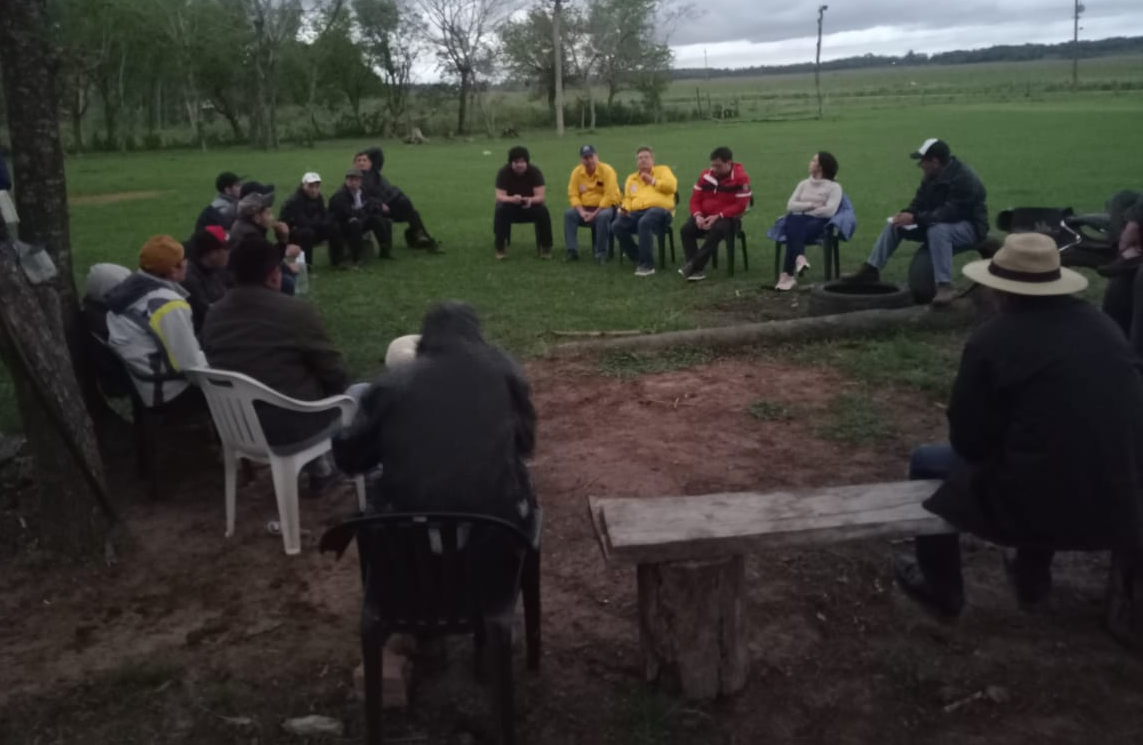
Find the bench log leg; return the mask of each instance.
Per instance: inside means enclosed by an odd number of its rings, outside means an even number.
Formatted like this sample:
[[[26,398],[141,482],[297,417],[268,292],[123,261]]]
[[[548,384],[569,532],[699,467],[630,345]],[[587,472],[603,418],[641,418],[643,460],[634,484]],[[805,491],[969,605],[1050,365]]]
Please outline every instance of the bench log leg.
[[[744,556],[736,556],[723,559],[639,565],[637,571],[641,644],[644,656],[646,677],[649,682],[658,682],[690,699],[708,699],[735,693],[745,686],[747,671],[747,661],[742,640],[742,611],[744,584]]]
[[[1109,631],[1114,638],[1126,647],[1136,650],[1143,649],[1143,551],[1112,551],[1111,566],[1106,601],[1106,622]]]

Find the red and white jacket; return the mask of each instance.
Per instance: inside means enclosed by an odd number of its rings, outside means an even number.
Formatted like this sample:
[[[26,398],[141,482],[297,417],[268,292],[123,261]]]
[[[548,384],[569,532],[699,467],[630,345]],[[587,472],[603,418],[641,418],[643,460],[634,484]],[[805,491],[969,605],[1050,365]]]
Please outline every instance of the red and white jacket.
[[[710,169],[703,171],[693,189],[689,204],[690,215],[718,215],[724,218],[740,217],[749,207],[752,196],[749,178],[741,164],[734,162],[729,175],[721,179],[715,176]]]

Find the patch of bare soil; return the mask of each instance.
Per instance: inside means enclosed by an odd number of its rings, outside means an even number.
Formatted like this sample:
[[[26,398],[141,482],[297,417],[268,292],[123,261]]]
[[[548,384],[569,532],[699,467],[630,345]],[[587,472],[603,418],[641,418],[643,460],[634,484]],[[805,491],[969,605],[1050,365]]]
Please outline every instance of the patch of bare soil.
[[[887,565],[892,552],[909,548],[879,541],[755,555],[748,562],[751,672],[746,690],[731,700],[695,706],[652,692],[641,680],[633,570],[604,565],[588,524],[587,495],[655,496],[864,482],[902,478],[911,445],[943,436],[943,412],[920,396],[898,390],[867,390],[829,370],[735,357],[696,368],[629,379],[601,377],[591,360],[533,362],[528,367],[540,416],[540,448],[532,468],[544,510],[543,669],[533,677],[516,658],[518,742],[543,744],[746,743],[1134,743],[1143,729],[1143,664],[1119,648],[1099,627],[1106,556],[1060,556],[1052,608],[1034,616],[1016,610],[995,549],[970,542],[966,556],[970,608],[956,625],[932,622],[894,591]],[[240,491],[237,535],[223,539],[222,463],[184,443],[166,443],[168,490],[156,505],[130,495],[136,489],[130,460],[114,464],[135,541],[121,563],[111,568],[45,566],[27,558],[0,563],[0,743],[299,743],[278,726],[287,717],[318,713],[344,719],[351,740],[361,737],[362,717],[352,692],[351,672],[358,662],[359,579],[353,551],[338,562],[313,549],[322,528],[355,509],[352,488],[321,500],[303,500],[303,524],[313,531],[302,556],[288,558],[262,525],[276,513],[266,474]],[[472,679],[468,640],[456,641],[446,662],[418,660],[411,710],[387,716],[386,728],[400,742],[485,742],[487,710]],[[821,439],[816,433],[834,395],[848,391],[866,396],[894,425],[890,437],[856,446]],[[794,418],[756,418],[747,411],[755,401],[788,402]],[[992,696],[971,698],[992,686]]]
[[[74,205],[89,206],[105,205],[125,201],[135,201],[159,197],[165,192],[154,190],[143,190],[141,191],[131,191],[84,195],[69,198],[69,202]]]

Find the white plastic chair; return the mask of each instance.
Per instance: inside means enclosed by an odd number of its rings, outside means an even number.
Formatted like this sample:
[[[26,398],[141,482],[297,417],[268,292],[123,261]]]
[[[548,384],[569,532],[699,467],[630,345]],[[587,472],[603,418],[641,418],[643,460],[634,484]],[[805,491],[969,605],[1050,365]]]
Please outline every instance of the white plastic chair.
[[[301,448],[285,448],[286,453],[274,452],[283,449],[269,446],[255,410],[254,402],[262,402],[284,410],[305,413],[340,412],[340,426],[348,426],[356,414],[357,402],[348,395],[334,396],[317,401],[301,401],[288,397],[241,373],[205,367],[184,369],[187,379],[203,391],[223,447],[225,474],[227,537],[233,536],[235,521],[238,459],[242,458],[270,465],[278,507],[285,554],[294,555],[301,551],[298,494],[298,476],[304,465],[331,450],[331,437],[337,428],[336,424],[310,438]],[[355,481],[360,509],[365,509],[365,486],[363,476],[356,476]]]

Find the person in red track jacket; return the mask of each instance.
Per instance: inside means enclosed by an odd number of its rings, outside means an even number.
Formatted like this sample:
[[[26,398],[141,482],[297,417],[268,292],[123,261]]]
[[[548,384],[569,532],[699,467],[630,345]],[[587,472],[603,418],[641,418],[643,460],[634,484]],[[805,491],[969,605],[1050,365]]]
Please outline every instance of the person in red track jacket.
[[[741,164],[733,161],[732,151],[726,146],[715,148],[710,157],[711,167],[702,173],[693,189],[689,204],[690,217],[679,231],[687,262],[679,271],[688,281],[705,280],[704,267],[722,241],[734,239],[740,224],[740,219],[752,202],[752,194],[749,178]],[[698,243],[699,236],[705,236],[705,240],[700,250]]]

